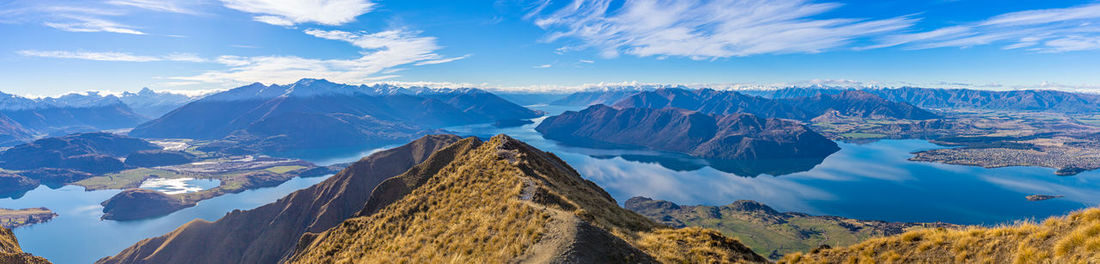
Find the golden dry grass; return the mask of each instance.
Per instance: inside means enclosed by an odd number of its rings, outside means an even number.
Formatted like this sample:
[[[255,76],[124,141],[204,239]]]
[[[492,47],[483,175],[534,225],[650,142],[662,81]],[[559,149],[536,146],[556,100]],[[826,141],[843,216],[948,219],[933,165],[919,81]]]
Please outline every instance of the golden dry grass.
[[[680,263],[702,260],[714,263],[735,262],[757,256],[741,244],[712,230],[698,229],[669,230],[619,206],[596,185],[580,177],[577,173],[551,154],[539,151],[506,137],[497,136],[487,143],[478,145],[467,139],[433,155],[429,160],[451,160],[436,172],[426,168],[437,162],[427,161],[398,178],[415,179],[410,173],[429,173],[427,180],[399,200],[370,215],[347,220],[343,224],[321,234],[291,259],[292,263],[498,263],[510,262],[523,255],[544,236],[554,214],[562,213],[571,214],[624,240],[663,262]]]
[[[994,227],[970,227],[962,229],[926,229],[907,232],[899,235],[872,239],[849,247],[822,250],[817,253],[801,253],[791,254],[781,259],[778,263],[1100,263],[1100,208],[1093,208],[1072,213],[1065,216],[1049,218],[1041,223],[1027,222]]]

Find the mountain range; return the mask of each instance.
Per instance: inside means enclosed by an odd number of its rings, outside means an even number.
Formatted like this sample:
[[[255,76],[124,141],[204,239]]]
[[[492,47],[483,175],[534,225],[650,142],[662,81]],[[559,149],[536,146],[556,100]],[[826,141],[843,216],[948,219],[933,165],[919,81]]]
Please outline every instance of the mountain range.
[[[805,120],[809,120],[827,114],[836,114],[844,116],[867,118],[922,119],[940,118],[938,115],[906,103],[889,101],[870,93],[862,91],[845,91],[837,93],[818,93],[810,96],[778,99],[747,95],[736,91],[720,91],[709,89],[700,89],[692,90],[676,88],[667,88],[650,91],[640,92],[616,102],[614,106],[620,108],[659,108],[672,107],[693,110],[713,114],[748,113],[765,117]]]
[[[380,260],[415,263],[448,262],[479,263],[488,261],[574,263],[738,262],[762,262],[767,261],[738,242],[712,230],[697,228],[669,229],[622,208],[602,189],[579,176],[577,172],[555,156],[503,135],[485,141],[475,138],[459,139],[453,136],[428,136],[401,147],[369,156],[322,183],[253,210],[231,212],[217,222],[193,221],[164,236],[144,240],[114,256],[102,259],[96,263],[328,263],[336,262],[359,263]]]
[[[670,107],[658,109],[650,108],[615,108],[602,105],[594,105],[578,112],[570,111],[546,119],[535,128],[545,137],[572,145],[619,148],[640,147],[687,154],[695,157],[719,160],[745,160],[811,158],[824,158],[840,149],[835,143],[803,125],[793,121],[762,117],[745,113],[721,114],[708,114],[703,112]]]
[[[855,90],[867,92],[891,101],[908,103],[918,107],[932,109],[971,109],[1017,111],[1043,111],[1069,113],[1084,113],[1100,111],[1100,95],[1094,94],[1069,92],[1050,90],[1016,90],[1002,91],[963,89],[947,89],[908,87],[892,88],[862,88],[812,87],[793,87],[760,93],[765,97],[784,99],[813,96],[819,94],[837,94]]]
[[[60,96],[33,99],[0,92],[0,146],[16,145],[43,136],[60,136],[72,133],[131,128],[150,119],[172,110],[194,99],[188,96],[163,92],[157,92],[145,88],[137,93],[126,92],[120,95],[103,95],[97,92],[73,93]]]
[[[302,149],[345,148],[357,148],[402,142],[447,126],[533,118],[542,114],[520,106],[478,89],[450,89],[404,88],[386,85],[360,86],[338,84],[318,79],[303,79],[288,85],[264,85],[257,83],[210,95],[179,108],[159,118],[140,125],[131,131],[129,135],[150,138],[230,139],[254,145],[262,151],[273,152]]]

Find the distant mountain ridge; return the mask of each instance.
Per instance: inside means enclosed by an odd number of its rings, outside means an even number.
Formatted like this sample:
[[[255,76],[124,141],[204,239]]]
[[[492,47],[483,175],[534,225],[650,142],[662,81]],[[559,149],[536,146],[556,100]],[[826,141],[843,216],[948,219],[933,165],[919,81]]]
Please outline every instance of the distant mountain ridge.
[[[602,105],[595,105],[578,112],[570,111],[546,119],[535,128],[547,138],[575,145],[618,147],[645,147],[653,149],[683,153],[702,158],[724,160],[737,160],[815,158],[827,156],[840,149],[835,143],[802,125],[792,121],[764,117],[742,113],[712,115],[697,111],[669,107],[660,109],[646,108],[615,108]]]
[[[52,97],[33,99],[0,92],[0,145],[12,145],[22,143],[30,140],[37,136],[46,135],[62,136],[71,133],[130,128],[148,119],[136,113],[117,97],[110,95],[101,97],[98,93],[92,92],[85,94],[69,94],[57,97]]]
[[[264,85],[257,83],[210,95],[179,108],[159,118],[137,126],[129,133],[133,136],[155,138],[231,139],[257,146],[265,151],[277,151],[319,148],[377,146],[405,141],[447,126],[533,118],[542,114],[505,100],[490,93],[476,89],[451,89],[403,88],[389,85],[357,86],[333,83],[322,79],[303,79],[288,85]]]
[[[763,96],[771,98],[784,99],[812,96],[818,94],[838,94],[850,91],[862,91],[876,95],[890,101],[903,102],[922,108],[939,109],[973,109],[1023,111],[1042,111],[1074,113],[1100,112],[1100,94],[1094,94],[1047,90],[1017,90],[1003,91],[964,89],[951,89],[908,87],[892,88],[849,88],[827,87],[791,87],[770,91],[762,92]]]
[[[843,91],[836,93],[816,93],[811,96],[777,99],[748,95],[735,91],[721,91],[709,89],[690,90],[678,88],[668,88],[651,91],[641,92],[619,100],[614,106],[620,108],[658,108],[672,107],[700,111],[705,113],[718,114],[748,113],[765,117],[805,120],[809,120],[835,111],[841,115],[868,118],[925,119],[939,118],[939,116],[926,110],[904,103],[889,101],[867,92],[859,91]]]

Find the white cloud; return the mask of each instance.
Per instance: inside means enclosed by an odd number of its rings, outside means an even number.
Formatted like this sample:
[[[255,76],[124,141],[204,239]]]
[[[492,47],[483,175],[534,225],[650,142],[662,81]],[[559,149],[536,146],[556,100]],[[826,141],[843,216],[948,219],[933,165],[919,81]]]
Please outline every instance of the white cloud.
[[[532,67],[534,68],[541,69],[550,68],[553,66],[550,64],[544,64],[542,65],[537,65]]]
[[[354,21],[356,17],[372,10],[375,4],[367,0],[221,0],[226,7],[248,13],[259,14],[253,20],[275,25],[288,26],[303,23],[314,23],[326,25],[339,25]]]
[[[688,0],[678,1],[644,0],[627,1],[618,7],[609,0],[578,0],[551,13],[533,15],[535,24],[549,31],[546,41],[569,39],[579,40],[577,47],[567,47],[563,49],[596,48],[602,57],[614,57],[624,53],[641,57],[654,56],[677,56],[695,59],[710,59],[761,54],[800,53],[815,53],[844,46],[856,39],[891,33],[911,27],[917,19],[905,17],[876,20],[854,19],[821,19],[815,17],[841,6],[833,3],[814,3],[802,0]],[[542,13],[546,5],[539,5],[535,12]]]
[[[1100,49],[1100,4],[1090,4],[1075,7],[1020,11],[998,15],[982,21],[945,27],[923,32],[897,34],[886,36],[880,39],[880,43],[866,48],[876,48],[898,46],[914,49],[924,49],[950,47],[962,48],[986,45],[1003,44],[1003,49],[1019,49],[1026,48],[1031,51],[1044,52],[1059,52]]]
[[[450,58],[434,53],[442,47],[437,45],[434,37],[424,37],[415,32],[400,30],[391,30],[373,33],[362,32],[332,31],[309,29],[304,32],[309,35],[325,39],[344,41],[362,49],[360,57],[353,59],[317,59],[292,56],[262,56],[256,57],[222,56],[214,61],[229,67],[225,70],[210,71],[194,76],[172,77],[176,81],[195,81],[233,85],[255,82],[274,83],[288,83],[303,78],[323,78],[336,82],[358,84],[398,77],[390,73],[395,72],[395,67],[406,65],[420,65],[445,63],[469,57],[470,55]]]
[[[582,59],[580,60],[579,61],[579,62],[588,64],[592,64],[596,62],[592,60],[586,60]]]
[[[179,53],[170,54],[165,56],[144,56],[121,52],[95,52],[73,51],[50,51],[28,50],[21,50],[16,53],[24,56],[35,57],[74,59],[101,61],[136,62],[170,61],[189,62],[205,62],[205,60],[193,54]]]
[[[111,0],[106,2],[106,3],[114,5],[135,7],[154,11],[187,14],[196,14],[196,12],[187,8],[182,7],[177,3],[173,1],[163,0]]]
[[[139,35],[145,35],[144,32],[137,30],[132,27],[106,20],[97,18],[74,16],[70,16],[67,22],[45,22],[44,25],[61,30],[73,32],[106,32]]]

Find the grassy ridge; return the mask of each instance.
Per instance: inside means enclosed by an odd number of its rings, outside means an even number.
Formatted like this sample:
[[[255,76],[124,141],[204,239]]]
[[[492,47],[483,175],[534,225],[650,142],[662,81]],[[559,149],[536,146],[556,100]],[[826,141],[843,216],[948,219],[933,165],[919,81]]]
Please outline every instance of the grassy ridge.
[[[962,229],[927,229],[911,231],[898,235],[872,239],[849,247],[819,250],[815,252],[789,254],[778,263],[1100,263],[1100,207],[1075,212],[1065,216],[1049,218],[1041,223],[1026,222],[996,227],[970,227]]]

